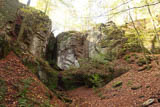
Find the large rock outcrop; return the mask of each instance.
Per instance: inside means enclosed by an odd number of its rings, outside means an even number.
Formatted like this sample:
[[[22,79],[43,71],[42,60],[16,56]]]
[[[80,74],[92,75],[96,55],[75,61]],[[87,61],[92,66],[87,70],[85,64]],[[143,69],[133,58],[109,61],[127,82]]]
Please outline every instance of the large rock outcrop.
[[[89,42],[89,57],[92,58],[96,58],[98,60],[102,60],[107,59],[105,60],[110,60],[115,57],[117,56],[123,45],[127,39],[124,38],[124,32],[116,26],[114,22],[110,21],[112,22],[109,22],[105,24],[96,25],[98,26],[92,30],[89,33],[88,31],[88,35],[87,39]]]
[[[25,66],[29,68],[29,70],[33,73],[38,75],[39,79],[45,83],[48,87],[49,88],[53,90],[57,85],[57,78],[58,76],[56,70],[52,69],[48,63],[43,57],[45,56],[46,52],[46,48],[49,40],[48,40],[51,36],[51,22],[49,18],[43,13],[33,8],[27,7],[20,8],[15,7],[20,3],[16,0],[12,0],[11,3],[14,2],[18,4],[11,8],[18,8],[14,11],[15,13],[15,18],[11,19],[7,19],[7,18],[9,16],[2,13],[3,17],[7,20],[1,22],[0,20],[0,25],[3,24],[3,25],[0,29],[0,59],[6,57],[11,51],[16,54]],[[6,12],[8,8],[9,13],[11,12],[9,8],[11,7],[6,7]]]
[[[108,61],[106,60],[111,60],[117,56],[120,52],[123,45],[127,39],[124,36],[124,32],[115,25],[115,23],[111,22],[109,22],[105,24],[101,24],[97,27],[90,31],[87,31],[87,33],[82,33],[73,31],[61,33],[62,34],[58,35],[57,40],[58,47],[57,49],[58,53],[58,57],[57,62],[58,66],[62,69],[67,69],[71,67],[69,66],[74,66],[79,67],[79,63],[78,60],[81,59],[89,58],[99,60]]]
[[[44,57],[46,51],[46,47],[48,43],[48,40],[51,35],[51,21],[48,16],[47,16],[43,13],[40,11],[36,10],[32,8],[23,8],[19,10],[18,13],[19,16],[17,16],[23,18],[22,23],[20,26],[19,32],[18,34],[19,38],[18,39],[23,42],[27,47],[30,52],[34,55],[40,57]],[[19,36],[23,35],[22,36],[22,37]]]
[[[2,33],[2,31],[6,31],[4,32],[7,37],[16,39],[16,41],[18,41],[23,49],[29,51],[35,56],[40,57],[44,57],[45,55],[46,48],[48,41],[49,38],[51,34],[51,21],[48,16],[47,16],[42,12],[33,8],[29,7],[26,6],[18,2],[18,0],[11,0],[13,1],[7,0],[2,0],[1,3],[2,3],[0,6],[0,33]]]
[[[57,54],[58,52],[57,61],[57,65],[62,69],[69,69],[71,66],[78,67],[80,66],[78,61],[79,59],[88,58],[89,51],[88,50],[88,41],[86,39],[87,35],[84,33],[82,33],[74,31],[70,31],[68,32],[64,32],[58,35],[57,40]]]

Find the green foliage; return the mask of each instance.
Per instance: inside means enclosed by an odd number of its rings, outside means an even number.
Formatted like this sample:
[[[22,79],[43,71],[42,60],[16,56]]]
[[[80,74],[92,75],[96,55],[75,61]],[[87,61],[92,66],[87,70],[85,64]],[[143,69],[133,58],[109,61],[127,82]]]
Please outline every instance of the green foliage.
[[[23,61],[24,65],[28,67],[34,74],[38,75],[38,71],[42,71],[45,72],[46,76],[47,76],[47,80],[41,80],[47,87],[53,91],[57,86],[58,76],[58,75],[57,71],[52,68],[51,67],[48,63],[48,62],[41,58],[37,59],[29,58],[25,57],[27,58],[23,58]],[[32,59],[34,60],[29,60]]]
[[[123,58],[126,60],[130,59],[132,57],[129,55],[127,55]]]
[[[20,16],[24,17],[23,18],[23,20],[22,25],[24,25],[20,28],[23,30],[22,35],[26,29],[30,32],[35,32],[33,33],[38,32],[44,32],[48,31],[49,28],[47,28],[51,25],[51,21],[50,21],[48,16],[47,16],[42,12],[33,8],[29,7],[24,7],[26,8],[21,8],[19,11]],[[22,27],[23,27],[25,28],[22,29]],[[31,20],[33,21],[30,21]]]
[[[21,97],[18,99],[18,103],[20,107],[26,107],[28,104],[28,99],[26,95],[29,91],[29,89],[28,91],[30,84],[34,81],[30,78],[28,78],[21,81],[23,84],[24,84],[22,90],[21,89],[20,94],[19,92],[17,96]]]
[[[135,61],[134,60],[134,59],[131,58],[131,55],[125,55],[124,60],[126,60],[129,64]]]
[[[27,101],[28,100],[24,98],[20,98],[18,99],[19,107],[26,107],[28,103]]]
[[[56,87],[57,88],[58,77],[57,79],[58,74],[55,72],[49,72],[47,74],[48,76],[48,80],[45,84],[49,89],[53,91]]]
[[[18,96],[18,106],[21,107],[35,107],[33,106],[38,105],[40,107],[52,107],[52,105],[50,105],[49,100],[45,99],[44,98],[43,102],[41,102],[37,101],[34,97],[32,98],[31,98],[27,96],[30,91],[29,88],[33,82],[36,82],[31,78],[27,78],[25,79],[20,81],[21,83],[22,84],[17,84],[17,85],[19,92],[16,96],[17,98]]]
[[[114,83],[113,83],[112,87],[115,88],[119,87],[124,83],[122,81],[118,81]]]
[[[104,54],[100,53],[94,56],[91,60],[95,63],[97,63],[97,62],[101,64],[105,64],[114,59],[114,54],[111,52],[106,53],[108,54]]]
[[[38,69],[37,65],[38,67],[38,63],[35,59],[35,61],[30,60],[30,58],[28,57],[24,58],[23,57],[22,61],[25,66],[29,68],[29,70],[31,70],[35,75],[37,73]]]
[[[47,87],[53,91],[57,86],[58,78],[58,72],[52,68],[50,66],[46,60],[45,62],[45,60],[40,58],[40,59],[37,60],[39,64],[38,63],[38,68],[40,68],[40,70],[44,71],[46,73],[47,77],[47,81],[43,81],[43,82]]]
[[[91,75],[91,77],[89,79],[90,83],[91,81],[92,87],[101,87],[103,82],[102,78],[97,74],[95,74]]]
[[[48,16],[52,8],[52,4],[51,0],[38,0],[36,7],[40,10],[47,14]]]
[[[75,74],[69,74],[68,76],[68,73],[66,77],[65,75],[63,78],[64,87],[66,90],[70,90],[78,87],[84,85],[88,87],[102,87],[104,85],[102,76],[98,74],[88,75],[82,74],[78,74],[79,73]]]
[[[127,34],[125,35],[128,39],[123,48],[127,50],[125,51],[134,52],[142,52],[142,49],[140,45],[140,41],[138,35],[137,35],[133,33],[134,34]]]
[[[18,100],[19,107],[34,107],[35,104],[37,104],[41,107],[53,107],[49,104],[48,100],[46,100],[42,103],[41,103],[37,101],[33,99],[35,98],[30,98],[27,96],[27,92],[28,94],[30,90],[29,89],[30,85],[33,84],[31,83],[35,81],[31,78],[26,78],[28,79],[25,79],[21,81],[23,85],[20,85],[19,88],[20,91],[17,96],[19,97]]]
[[[2,104],[3,101],[7,90],[7,88],[6,84],[4,80],[0,79],[0,103]]]
[[[128,71],[130,69],[127,67],[121,66],[117,66],[119,67],[115,69],[115,65],[110,63],[104,63],[106,64],[97,61],[95,60],[91,60],[85,59],[80,61],[83,64],[79,67],[81,68],[76,68],[68,70],[63,73],[63,78],[62,78],[64,89],[69,90],[69,89],[73,89],[83,85],[94,88],[95,86],[95,88],[104,86],[105,84],[109,82],[115,78]]]

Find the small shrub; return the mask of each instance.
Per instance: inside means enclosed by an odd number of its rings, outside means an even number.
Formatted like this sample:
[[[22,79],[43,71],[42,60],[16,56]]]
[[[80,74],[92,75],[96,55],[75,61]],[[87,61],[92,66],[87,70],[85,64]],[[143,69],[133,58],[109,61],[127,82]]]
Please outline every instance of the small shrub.
[[[91,75],[91,77],[89,79],[91,85],[92,83],[92,87],[101,87],[103,82],[102,78],[97,74],[95,74]]]
[[[127,60],[131,58],[131,56],[130,55],[126,55],[124,58],[124,60]]]
[[[19,106],[22,107],[26,107],[28,103],[26,98],[19,98],[18,101]]]
[[[30,85],[34,80],[32,78],[29,78],[25,79],[21,81],[23,85],[23,86],[18,88],[20,88],[20,94],[19,92],[17,96],[19,96],[18,103],[20,107],[26,107],[28,104],[28,99],[26,95],[29,91],[28,89]],[[21,90],[21,88],[22,88],[22,89]]]
[[[125,59],[129,64],[135,61],[132,59],[131,60],[131,55],[127,55],[124,57],[124,61]]]

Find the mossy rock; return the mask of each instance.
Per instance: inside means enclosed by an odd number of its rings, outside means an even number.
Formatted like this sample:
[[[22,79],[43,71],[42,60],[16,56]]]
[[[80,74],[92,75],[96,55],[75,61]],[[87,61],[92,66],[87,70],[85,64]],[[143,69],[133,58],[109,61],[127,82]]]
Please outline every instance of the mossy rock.
[[[152,67],[152,65],[147,65],[143,66],[143,67],[138,69],[138,71],[150,70]]]
[[[136,90],[141,88],[143,86],[141,85],[135,85],[131,87],[132,90]]]
[[[115,88],[122,86],[123,82],[122,81],[118,81],[114,83],[113,83],[112,87]]]
[[[28,67],[31,71],[39,77],[39,78],[49,89],[54,90],[56,87],[57,89],[58,77],[58,72],[51,67],[48,62],[41,58],[37,59],[36,57],[34,60],[30,60],[26,59],[23,60],[24,65]],[[41,78],[39,74],[40,71],[42,71],[46,77],[45,79]]]
[[[48,63],[48,62],[42,59],[38,59],[39,65],[37,66],[40,66],[42,71],[44,71],[45,72],[47,76],[47,80],[45,81],[44,82],[44,83],[49,89],[54,90],[56,87],[57,89],[58,77],[58,72],[51,67]]]
[[[80,87],[81,86],[86,86],[90,88],[95,87],[100,87],[104,86],[104,77],[101,75],[97,73],[98,74],[88,74],[90,75],[79,73],[74,73],[76,74],[69,73],[71,74],[64,75],[62,80],[64,85],[62,87],[67,90],[69,90]]]
[[[146,58],[148,57],[144,58],[142,58],[142,57],[138,59],[137,64],[138,66],[142,66],[146,64],[150,64],[151,63],[151,59],[148,58],[150,57]]]
[[[100,63],[97,61],[89,62],[91,61],[85,61],[82,63],[84,64],[79,67],[81,68],[76,68],[72,69],[62,72],[63,76],[62,80],[64,85],[63,85],[66,90],[75,88],[84,85],[88,87],[101,87],[103,86],[115,78],[120,76],[130,70],[128,69],[130,68],[122,67],[116,67],[116,70],[114,64]],[[76,87],[71,87],[74,86]]]

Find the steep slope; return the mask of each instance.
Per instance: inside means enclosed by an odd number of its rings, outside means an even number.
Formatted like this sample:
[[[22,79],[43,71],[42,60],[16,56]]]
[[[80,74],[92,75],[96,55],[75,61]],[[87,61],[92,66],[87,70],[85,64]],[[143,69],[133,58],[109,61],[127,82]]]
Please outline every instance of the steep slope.
[[[26,107],[51,107],[53,106],[64,107],[64,104],[58,99],[56,97],[36,76],[23,65],[18,57],[12,52],[7,56],[7,57],[1,60],[0,61],[0,106],[3,107]]]
[[[76,105],[80,107],[136,107],[145,106],[145,103],[148,103],[149,107],[159,107],[160,105],[160,86],[159,82],[160,80],[159,63],[160,59],[160,55],[158,55],[150,56],[151,61],[150,59],[149,66],[144,63],[142,65],[139,63],[144,61],[141,60],[143,56],[142,54],[130,54],[121,59],[117,60],[118,63],[123,62],[126,57],[130,56],[130,60],[131,60],[127,66],[131,66],[131,67],[130,71],[113,80],[104,87],[100,89],[89,89],[85,87],[83,87],[70,91],[66,93],[73,99],[73,103],[70,105],[74,107]],[[151,101],[151,104],[149,105],[148,101]]]

